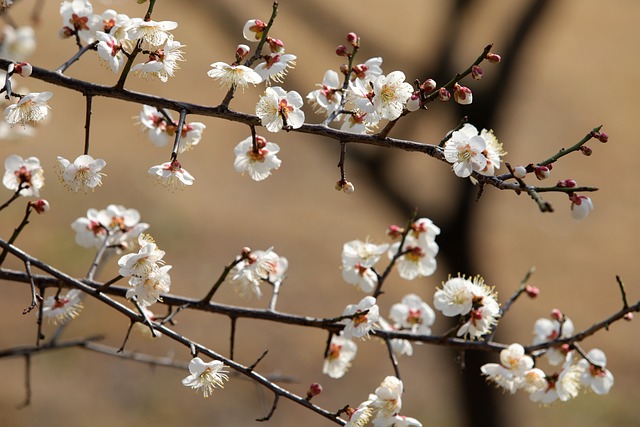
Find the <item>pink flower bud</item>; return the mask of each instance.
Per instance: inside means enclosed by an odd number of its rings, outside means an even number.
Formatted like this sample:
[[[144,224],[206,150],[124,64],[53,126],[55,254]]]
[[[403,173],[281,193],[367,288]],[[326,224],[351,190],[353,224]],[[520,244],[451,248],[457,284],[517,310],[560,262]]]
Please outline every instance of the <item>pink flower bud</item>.
[[[32,73],[33,68],[32,67],[29,63],[23,62],[19,62],[21,63],[16,63],[15,66],[14,72],[18,74],[23,77],[29,77]]]
[[[633,320],[634,314],[631,312],[627,312],[623,317],[624,320],[629,321]]]
[[[608,134],[601,132],[598,137],[598,140],[603,143],[609,142],[608,141]]]
[[[306,398],[307,402],[309,400],[313,397],[321,393],[322,393],[323,389],[320,383],[312,383],[309,387]]]
[[[237,46],[237,47],[235,55],[236,55],[236,60],[239,62],[243,60],[249,54],[250,50],[249,46],[248,46],[244,44],[241,44]]]
[[[527,171],[525,167],[523,166],[518,166],[514,168],[513,173],[514,177],[521,179],[525,178],[527,174]]]
[[[462,86],[456,83],[454,86],[454,100],[458,103],[462,105],[467,105],[472,103],[472,92],[468,87]]]
[[[445,102],[449,100],[451,98],[451,94],[450,93],[446,88],[443,87],[439,89],[438,99],[441,101]]]
[[[40,199],[34,202],[30,202],[30,206],[39,214],[41,214],[49,211],[50,207],[48,201],[43,199]]]
[[[493,53],[489,53],[486,55],[486,59],[491,63],[500,63],[501,61],[501,56],[498,54]]]
[[[432,92],[437,86],[435,80],[431,79],[427,79],[426,81],[421,84],[420,88],[423,92],[428,93]]]
[[[550,172],[551,168],[547,166],[535,166],[534,168],[534,172],[538,180],[542,180],[546,179],[550,176]]]
[[[590,156],[592,153],[592,149],[589,147],[585,145],[579,147],[579,151],[584,155],[586,156]]]
[[[557,187],[570,188],[576,187],[577,185],[576,181],[572,179],[566,179],[564,180],[559,181],[558,180]]]
[[[399,238],[404,232],[404,228],[397,225],[390,225],[387,230],[386,233],[388,237],[395,239],[395,238]]]
[[[483,69],[479,66],[478,65],[474,65],[473,67],[472,65],[471,75],[474,80],[479,80],[483,78],[484,73]]]
[[[558,309],[557,308],[552,310],[550,316],[551,318],[560,322],[563,321],[564,317],[563,313]]]
[[[267,37],[267,42],[269,46],[270,50],[273,54],[280,54],[284,53],[285,49],[284,48],[284,44],[280,39],[270,38],[272,37]]]
[[[531,298],[536,298],[538,295],[540,291],[538,290],[540,289],[535,286],[529,285],[526,285],[525,288],[525,293]]]
[[[352,32],[351,32],[347,34],[347,41],[354,47],[358,47],[360,43],[360,40],[356,33]]]
[[[336,49],[335,53],[336,53],[337,56],[346,57],[349,55],[347,48],[343,45],[339,45]]]
[[[243,247],[241,251],[241,255],[244,257],[248,257],[250,255],[251,251],[252,250],[248,247]]]

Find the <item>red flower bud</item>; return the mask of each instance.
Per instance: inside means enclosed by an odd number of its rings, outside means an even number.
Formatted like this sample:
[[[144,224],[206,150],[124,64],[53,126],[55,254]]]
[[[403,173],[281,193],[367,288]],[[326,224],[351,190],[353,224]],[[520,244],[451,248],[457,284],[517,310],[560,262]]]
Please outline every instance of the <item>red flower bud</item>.
[[[346,57],[349,55],[348,52],[347,48],[343,45],[339,45],[336,49],[335,53],[339,56]]]
[[[313,397],[319,394],[323,391],[321,384],[317,383],[312,383],[309,387],[306,398],[307,401],[311,399]]]
[[[483,78],[484,73],[483,69],[479,66],[478,65],[474,65],[473,67],[472,65],[471,75],[474,80],[479,80]]]
[[[432,79],[428,79],[423,83],[421,84],[420,88],[423,92],[428,93],[432,92],[437,86],[436,82]]]
[[[598,137],[599,141],[603,143],[609,142],[608,141],[608,134],[601,132]]]
[[[536,286],[528,285],[525,286],[525,291],[530,298],[534,298],[537,297],[540,291],[539,290]]]
[[[493,53],[489,53],[486,55],[486,59],[491,63],[500,63],[501,61],[501,56],[497,54]]]
[[[579,151],[584,155],[586,156],[590,156],[592,153],[592,149],[589,147],[584,145],[579,147]]]
[[[360,40],[356,33],[352,32],[351,32],[347,34],[347,41],[354,47],[358,47],[360,43],[359,44]]]
[[[439,89],[438,99],[441,101],[445,102],[449,100],[451,98],[451,94],[450,93],[446,88],[443,87]]]

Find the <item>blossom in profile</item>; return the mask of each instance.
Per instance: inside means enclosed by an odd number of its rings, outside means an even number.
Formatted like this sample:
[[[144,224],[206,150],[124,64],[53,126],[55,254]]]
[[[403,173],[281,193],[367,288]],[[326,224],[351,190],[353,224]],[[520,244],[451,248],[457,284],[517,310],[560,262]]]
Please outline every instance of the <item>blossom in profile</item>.
[[[235,171],[244,175],[246,172],[255,181],[263,181],[271,175],[271,171],[279,168],[281,164],[281,160],[277,157],[277,153],[281,150],[277,144],[267,141],[264,137],[257,135],[255,148],[251,135],[242,141],[235,147],[234,152],[235,156],[234,167]]]
[[[270,80],[280,83],[282,83],[289,70],[295,67],[297,57],[293,54],[279,53],[268,55],[264,58],[265,60],[255,66],[255,72],[261,77],[263,81],[267,82]]]
[[[356,355],[357,351],[357,344],[351,340],[335,334],[332,338],[323,366],[323,373],[334,379],[343,377],[350,367],[352,362]]]
[[[243,89],[249,85],[249,84],[256,85],[262,82],[263,80],[259,73],[250,68],[243,65],[234,64],[230,65],[223,62],[216,62],[209,65],[213,68],[207,72],[208,76],[218,81],[221,87],[229,89],[233,88],[234,89],[239,87]]]
[[[144,46],[153,49],[165,45],[168,39],[172,38],[170,31],[175,29],[179,25],[173,21],[162,21],[158,22],[152,20],[146,21],[140,18],[132,18],[127,29],[127,35],[130,40],[142,40]]]
[[[338,111],[341,105],[342,98],[342,94],[340,90],[341,86],[338,74],[332,70],[327,70],[324,75],[322,84],[316,86],[320,88],[309,93],[306,98],[311,104],[316,112],[326,114],[327,117]]]
[[[96,35],[98,42],[97,49],[99,57],[103,60],[114,73],[118,73],[123,65],[125,57],[122,51],[121,42],[117,40],[114,36],[101,31],[97,31]]]
[[[381,67],[383,62],[383,58],[379,57],[375,57],[369,59],[362,64],[358,64],[353,67],[352,79],[354,80],[357,79],[366,84],[375,80],[384,73]]]
[[[75,159],[73,163],[62,157],[58,156],[58,173],[64,185],[70,190],[74,192],[82,190],[86,193],[89,189],[93,190],[98,186],[102,185],[102,177],[104,174],[100,172],[106,165],[105,161],[101,159],[95,159],[89,155],[81,155]]]
[[[5,120],[10,125],[20,124],[24,126],[28,124],[34,125],[42,121],[47,117],[49,108],[47,101],[53,96],[52,92],[45,92],[37,93],[33,92],[23,96],[17,103],[7,106],[4,112]]]
[[[202,390],[203,396],[206,397],[210,396],[216,388],[224,388],[224,382],[229,380],[227,367],[222,362],[216,360],[206,363],[200,357],[195,357],[190,361],[189,366],[190,375],[182,380],[182,384],[193,389]]]
[[[525,374],[534,367],[533,359],[529,356],[525,354],[523,346],[517,343],[511,344],[507,349],[502,350],[500,354],[500,364],[492,363],[485,364],[481,367],[481,371],[487,378],[487,380],[492,382],[501,387],[512,394],[521,388],[525,386]]]
[[[162,183],[165,187],[174,188],[183,188],[191,185],[194,183],[195,179],[189,172],[182,168],[181,164],[176,160],[172,160],[172,161],[151,167],[148,172],[151,175],[157,178],[158,182]]]
[[[605,353],[601,350],[596,348],[589,351],[587,355],[589,359],[582,359],[577,363],[582,369],[581,383],[586,387],[590,388],[593,392],[599,395],[608,394],[614,383],[614,378],[612,373],[606,369],[606,363],[607,361]]]
[[[183,61],[183,52],[179,49],[185,46],[169,37],[163,47],[150,53],[148,61],[144,63],[137,64],[131,68],[131,72],[136,72],[142,77],[146,77],[147,74],[156,77],[163,82],[167,82],[169,77],[173,77],[175,72],[178,68],[177,61]]]
[[[377,245],[369,242],[365,242],[358,240],[354,240],[344,244],[342,254],[342,276],[345,281],[350,284],[355,285],[357,289],[368,293],[373,291],[378,282],[378,278],[373,268],[388,248],[388,244]]]
[[[258,19],[251,19],[246,22],[243,28],[243,35],[246,40],[253,42],[257,42],[261,40],[263,33],[267,26],[265,23]]]
[[[5,172],[3,176],[3,185],[8,189],[12,191],[19,191],[20,196],[29,197],[39,197],[39,191],[44,185],[44,171],[40,165],[39,159],[35,157],[31,157],[24,159],[17,155],[10,155],[5,160]]]
[[[366,296],[357,304],[351,304],[347,306],[343,312],[342,316],[352,316],[351,318],[345,319],[341,322],[345,325],[342,335],[343,337],[349,339],[354,338],[362,338],[367,336],[378,320],[379,316],[379,308],[376,302],[376,298],[372,296]]]
[[[487,166],[487,159],[484,153],[487,148],[487,143],[483,137],[479,135],[476,128],[472,125],[466,123],[461,129],[454,131],[449,139],[445,144],[444,151],[445,158],[448,162],[453,164],[452,168],[454,172],[458,177],[465,178],[471,175],[472,171],[483,171]]]
[[[42,315],[44,319],[55,324],[63,323],[78,316],[82,308],[81,296],[82,292],[78,289],[70,289],[64,296],[60,295],[49,296],[42,302]]]
[[[304,123],[305,116],[301,108],[303,105],[303,100],[297,91],[286,91],[279,87],[267,87],[263,96],[261,96],[256,106],[256,114],[261,120],[261,124],[266,127],[269,132],[277,132],[285,128],[290,128],[295,129],[301,127]]]

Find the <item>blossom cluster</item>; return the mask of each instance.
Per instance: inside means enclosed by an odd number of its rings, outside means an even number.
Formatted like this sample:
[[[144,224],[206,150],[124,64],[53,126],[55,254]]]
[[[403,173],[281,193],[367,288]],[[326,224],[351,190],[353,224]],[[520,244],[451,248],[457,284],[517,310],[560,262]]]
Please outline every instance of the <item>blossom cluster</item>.
[[[399,413],[402,407],[403,384],[401,380],[393,376],[387,376],[376,389],[374,393],[370,394],[368,400],[363,402],[354,409],[350,407],[348,411],[349,419],[346,425],[348,427],[359,427],[371,422],[374,426],[383,427],[389,426],[404,427],[422,427],[422,424],[416,419],[400,415]]]
[[[265,251],[257,250],[252,252],[249,248],[245,248],[241,256],[237,259],[235,264],[229,274],[229,282],[233,288],[242,298],[261,297],[262,293],[260,286],[262,282],[266,281],[274,285],[281,283],[285,276],[286,271],[288,267],[288,261],[285,257],[281,257],[270,248]]]
[[[149,228],[149,224],[140,222],[140,214],[136,209],[126,208],[121,205],[110,204],[104,209],[98,210],[92,208],[88,209],[86,217],[82,217],[78,218],[71,224],[71,228],[76,232],[75,240],[78,245],[87,248],[93,247],[98,248],[105,246],[108,248],[112,248],[118,251],[132,247],[137,241],[140,235]]]
[[[164,265],[163,259],[165,252],[159,249],[151,236],[147,234],[139,234],[138,239],[139,249],[137,253],[126,254],[119,259],[118,264],[120,266],[119,273],[121,276],[129,278],[128,282],[131,287],[126,293],[126,297],[135,300],[141,307],[147,307],[162,299],[160,294],[169,292],[171,283],[170,277],[168,273],[172,266],[168,265]]]

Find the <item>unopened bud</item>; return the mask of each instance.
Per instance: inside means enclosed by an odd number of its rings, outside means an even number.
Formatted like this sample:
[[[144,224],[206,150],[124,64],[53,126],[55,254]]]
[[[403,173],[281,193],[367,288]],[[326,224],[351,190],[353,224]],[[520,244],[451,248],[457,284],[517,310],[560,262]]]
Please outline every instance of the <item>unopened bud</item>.
[[[484,76],[484,72],[482,68],[480,66],[476,65],[474,65],[473,67],[472,65],[471,75],[474,80],[480,80]]]
[[[339,45],[336,49],[335,53],[336,53],[337,56],[346,57],[349,55],[347,48],[343,45]]]
[[[239,63],[241,61],[249,54],[250,50],[249,46],[248,46],[244,44],[241,44],[237,46],[237,47],[235,55],[236,55],[236,59]]]
[[[244,257],[246,257],[250,255],[251,251],[252,250],[248,247],[243,247],[241,251],[241,255]]]
[[[15,64],[14,72],[18,74],[23,77],[29,77],[32,73],[33,68],[32,67],[29,63],[24,62],[20,62]]]
[[[598,137],[598,140],[603,143],[609,142],[608,141],[608,134],[601,132]]]
[[[486,55],[486,59],[491,63],[500,63],[501,61],[501,56],[498,54],[493,53],[489,53]]]
[[[472,103],[472,92],[468,87],[462,86],[456,83],[454,86],[454,100],[458,103],[462,105],[467,105]]]
[[[633,320],[634,314],[631,312],[627,312],[623,317],[624,320],[629,321]]]
[[[534,172],[538,180],[542,180],[546,179],[550,176],[550,172],[551,168],[547,166],[535,166],[534,168]]]
[[[50,210],[50,206],[47,200],[41,199],[38,200],[34,202],[30,202],[30,206],[39,214],[41,214],[49,211]]]
[[[521,179],[525,178],[527,174],[527,171],[525,167],[523,166],[516,166],[513,171],[514,178],[515,177]]]
[[[395,239],[395,238],[399,238],[404,232],[404,228],[397,225],[390,225],[387,230],[386,233],[388,237]]]
[[[445,102],[450,100],[451,96],[450,92],[445,88],[443,87],[439,89],[438,98],[439,100]]]
[[[66,26],[59,30],[59,36],[64,39],[65,38],[69,38],[73,36],[75,32],[72,28]]]
[[[343,75],[347,75],[349,70],[347,65],[346,64],[342,64],[339,69],[340,69],[340,71]]]
[[[354,186],[351,182],[347,181],[343,187],[342,189],[344,193],[349,194],[353,193],[355,191],[355,187]]]
[[[308,391],[307,392],[306,400],[308,401],[315,396],[321,393],[322,393],[323,389],[320,383],[312,383],[309,387]]]
[[[354,47],[358,47],[360,43],[360,40],[356,33],[352,32],[351,32],[347,34],[347,41]]]
[[[420,94],[421,93],[417,92],[412,94],[412,95],[407,102],[406,107],[407,111],[413,112],[419,110],[421,106],[421,99]]]
[[[550,315],[552,319],[562,322],[564,318],[564,316],[560,310],[558,309],[553,309]]]
[[[589,147],[585,145],[579,147],[579,151],[584,155],[586,156],[590,156],[592,153],[592,149]]]
[[[428,93],[432,92],[437,86],[436,81],[432,79],[428,79],[420,85],[420,88],[423,92]]]
[[[536,298],[538,295],[540,291],[538,290],[540,289],[535,286],[531,285],[526,285],[525,288],[525,293],[531,298]]]
[[[284,53],[285,49],[284,48],[284,44],[280,39],[270,38],[272,37],[267,37],[267,42],[269,46],[271,52],[275,54],[280,54]]]
[[[558,181],[557,186],[556,184],[557,187],[568,188],[573,188],[577,186],[577,182],[575,180],[571,179],[566,179],[564,180]]]

